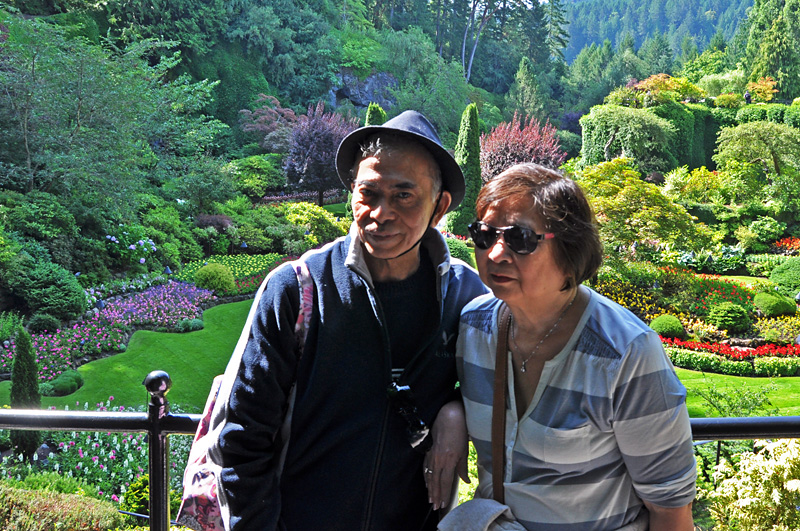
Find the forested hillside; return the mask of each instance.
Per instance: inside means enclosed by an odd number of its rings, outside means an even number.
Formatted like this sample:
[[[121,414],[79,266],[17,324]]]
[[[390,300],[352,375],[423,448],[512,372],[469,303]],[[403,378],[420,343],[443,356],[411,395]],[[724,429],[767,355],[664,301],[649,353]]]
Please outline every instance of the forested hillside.
[[[582,48],[593,43],[600,44],[607,39],[613,44],[618,45],[628,34],[632,36],[637,47],[658,33],[665,34],[673,50],[680,54],[684,46],[694,46],[702,50],[706,48],[714,35],[719,32],[726,41],[732,40],[754,0],[569,0],[566,12],[570,42],[565,51],[566,61],[571,62]]]

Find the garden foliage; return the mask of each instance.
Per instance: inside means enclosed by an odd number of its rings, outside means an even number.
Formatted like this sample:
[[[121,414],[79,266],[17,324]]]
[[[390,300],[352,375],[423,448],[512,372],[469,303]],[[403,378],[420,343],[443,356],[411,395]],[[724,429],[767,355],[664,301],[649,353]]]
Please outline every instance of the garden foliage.
[[[445,229],[450,232],[461,236],[467,236],[467,227],[475,218],[475,203],[482,184],[481,177],[481,150],[477,107],[474,103],[467,106],[462,116],[462,120],[455,152],[455,159],[461,168],[465,178],[465,195],[460,205],[453,211],[447,214],[445,225]]]
[[[512,165],[524,162],[531,162],[555,169],[566,159],[566,154],[560,147],[555,127],[548,123],[542,124],[534,117],[526,118],[515,114],[510,122],[501,123],[488,134],[481,135],[480,144],[480,163],[483,182],[487,182],[494,177]]]
[[[800,291],[800,258],[791,258],[774,268],[770,274],[769,279],[777,285],[777,291],[788,297],[793,298],[797,296]]]
[[[62,528],[77,531],[112,531],[118,529],[123,523],[123,518],[115,505],[107,501],[94,499],[77,494],[63,494],[46,490],[32,490],[12,488],[0,483],[0,522],[5,530],[46,531]]]
[[[197,287],[220,293],[233,290],[235,286],[234,278],[232,272],[225,265],[218,263],[211,263],[204,266],[197,271],[194,276],[194,283]]]
[[[649,326],[657,333],[661,336],[671,338],[683,338],[687,335],[681,322],[675,315],[663,314],[651,321]]]
[[[11,407],[25,409],[38,409],[41,405],[41,397],[39,390],[37,374],[38,370],[35,360],[34,350],[31,337],[25,329],[20,326],[16,336],[16,349],[12,371],[10,397]],[[40,444],[41,438],[40,433],[36,431],[20,430],[10,432],[11,441],[17,452],[30,461]]]

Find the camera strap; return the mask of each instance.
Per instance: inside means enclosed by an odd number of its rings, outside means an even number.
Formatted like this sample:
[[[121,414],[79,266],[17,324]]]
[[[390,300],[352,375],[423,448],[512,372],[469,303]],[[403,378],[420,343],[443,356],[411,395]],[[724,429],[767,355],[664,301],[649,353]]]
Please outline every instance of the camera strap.
[[[508,335],[511,318],[511,311],[507,305],[503,302],[498,315],[499,326],[495,368],[491,434],[492,448],[492,475],[493,497],[498,502],[504,504],[504,493],[505,461],[504,457],[508,371]]]

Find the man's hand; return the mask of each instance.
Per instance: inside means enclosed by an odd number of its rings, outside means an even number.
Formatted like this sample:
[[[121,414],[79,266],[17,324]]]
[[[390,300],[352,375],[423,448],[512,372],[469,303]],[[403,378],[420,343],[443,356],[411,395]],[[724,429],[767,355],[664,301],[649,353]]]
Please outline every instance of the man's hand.
[[[470,483],[467,464],[468,446],[468,438],[464,408],[460,399],[445,404],[440,410],[433,424],[431,431],[433,446],[425,455],[423,471],[429,495],[429,500],[435,509],[443,508],[450,503],[453,488],[456,483],[456,472],[465,482]]]

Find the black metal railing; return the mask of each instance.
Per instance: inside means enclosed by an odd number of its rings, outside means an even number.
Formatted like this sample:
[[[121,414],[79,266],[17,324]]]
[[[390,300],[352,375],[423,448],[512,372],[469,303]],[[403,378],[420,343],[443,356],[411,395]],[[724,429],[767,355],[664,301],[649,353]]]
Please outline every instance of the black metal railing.
[[[166,396],[172,384],[169,375],[162,371],[152,371],[143,382],[150,396],[147,413],[105,412],[82,412],[42,410],[0,409],[0,429],[44,430],[65,431],[94,431],[147,432],[149,444],[150,517],[149,521],[150,531],[169,531],[170,520],[168,492],[168,434],[195,434],[201,415],[171,414]],[[800,438],[800,416],[779,417],[713,418],[701,418],[691,419],[693,439],[707,441],[746,439],[760,439]]]

